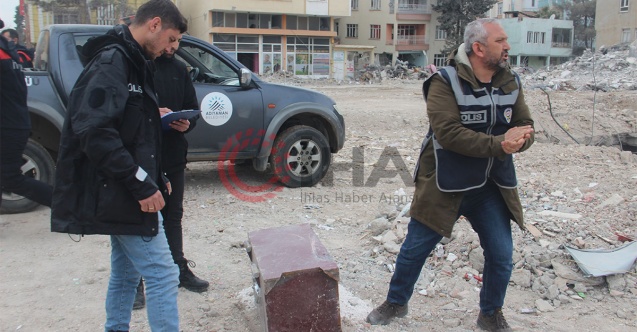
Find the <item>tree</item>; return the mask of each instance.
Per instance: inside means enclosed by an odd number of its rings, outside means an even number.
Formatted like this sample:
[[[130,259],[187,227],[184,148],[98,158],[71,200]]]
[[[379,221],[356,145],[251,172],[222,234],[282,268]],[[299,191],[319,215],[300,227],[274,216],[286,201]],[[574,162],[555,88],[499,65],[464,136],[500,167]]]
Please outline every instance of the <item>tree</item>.
[[[72,17],[77,19],[77,21],[68,19],[64,19],[63,21],[53,23],[69,23],[90,24],[90,13],[89,0],[53,0],[49,1],[43,0],[34,0],[34,3],[43,10],[52,12],[57,17]]]
[[[497,3],[497,0],[439,0],[437,4],[432,6],[433,10],[440,13],[438,21],[441,25],[441,29],[447,32],[447,38],[445,44],[445,48],[442,52],[449,52],[458,47],[463,42],[464,30],[467,24],[476,19],[481,17]]]
[[[556,19],[560,19],[562,15],[562,11],[559,8],[546,6],[541,8],[537,12],[538,18],[542,18],[547,19],[554,15],[555,20]]]
[[[14,21],[16,25],[15,29],[18,33],[20,42],[24,44],[26,40],[25,35],[25,29],[24,31],[25,25],[24,16],[20,15],[20,6],[16,6],[15,10]]]
[[[591,48],[592,46],[593,40],[595,36],[595,28],[594,26],[595,22],[596,0],[573,0],[565,5],[566,9],[570,14],[570,18],[573,22],[574,30],[574,54],[581,54],[582,49]]]

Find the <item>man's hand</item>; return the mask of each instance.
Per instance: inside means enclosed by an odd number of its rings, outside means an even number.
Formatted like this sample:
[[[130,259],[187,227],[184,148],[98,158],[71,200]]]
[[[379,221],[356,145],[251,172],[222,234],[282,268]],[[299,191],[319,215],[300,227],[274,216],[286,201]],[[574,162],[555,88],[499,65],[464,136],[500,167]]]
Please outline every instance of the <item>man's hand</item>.
[[[185,119],[180,119],[172,122],[169,125],[171,128],[180,132],[185,132],[190,127],[190,123],[189,120]]]
[[[151,196],[145,199],[139,201],[142,212],[153,213],[160,211],[165,205],[165,202],[162,195],[160,191],[158,190]]]
[[[515,127],[508,130],[505,134],[505,140],[501,144],[502,148],[505,153],[510,154],[517,152],[524,144],[526,140],[530,138],[533,131],[532,126],[528,125],[527,126]]]
[[[160,116],[164,116],[165,114],[170,113],[173,111],[168,108],[162,107],[164,108],[159,108],[159,110]]]

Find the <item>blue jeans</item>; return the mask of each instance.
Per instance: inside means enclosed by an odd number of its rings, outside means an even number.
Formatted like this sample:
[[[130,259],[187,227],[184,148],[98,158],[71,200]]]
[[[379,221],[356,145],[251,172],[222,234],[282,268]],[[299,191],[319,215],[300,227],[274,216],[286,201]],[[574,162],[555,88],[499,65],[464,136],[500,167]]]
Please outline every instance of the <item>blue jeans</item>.
[[[177,304],[178,286],[179,282],[178,278],[179,274],[177,265],[173,262],[160,217],[158,236],[152,237],[147,237],[128,235],[111,235],[111,272],[106,300],[106,316],[105,331],[128,331],[137,286],[141,276],[145,278],[148,320],[152,332],[179,332],[179,320]]]
[[[460,207],[458,216],[463,215],[467,218],[478,235],[484,252],[485,263],[483,273],[483,285],[480,292],[480,308],[483,313],[490,314],[497,308],[502,307],[512,270],[512,253],[513,249],[511,229],[510,214],[497,186],[489,180],[486,185],[466,192]],[[408,226],[408,233],[397,258],[395,271],[391,280],[387,297],[387,302],[403,305],[407,303],[412,295],[414,288],[426,259],[442,237],[432,229],[412,218]]]

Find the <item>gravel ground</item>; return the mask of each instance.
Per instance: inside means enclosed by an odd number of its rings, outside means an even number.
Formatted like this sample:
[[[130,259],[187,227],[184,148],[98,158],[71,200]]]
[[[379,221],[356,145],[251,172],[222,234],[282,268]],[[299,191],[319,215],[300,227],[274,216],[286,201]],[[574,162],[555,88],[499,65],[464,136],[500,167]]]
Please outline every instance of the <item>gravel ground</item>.
[[[180,289],[179,300],[182,331],[258,331],[260,327],[251,289],[250,261],[243,246],[249,231],[308,222],[339,266],[342,327],[346,331],[475,331],[480,283],[464,276],[468,273],[479,275],[479,242],[466,221],[460,220],[450,241],[442,247],[440,254],[429,259],[410,304],[410,314],[384,327],[371,327],[363,321],[369,311],[384,300],[397,249],[404,235],[408,217],[400,214],[414,190],[410,180],[420,143],[428,127],[419,80],[387,80],[380,84],[341,84],[320,81],[286,82],[319,90],[337,100],[347,125],[345,149],[333,156],[332,174],[314,188],[277,188],[262,202],[239,200],[223,186],[216,163],[189,163],[187,172],[184,225],[185,253],[197,265],[193,272],[212,283],[209,292],[198,294]],[[528,89],[527,98],[536,121],[537,142],[529,151],[515,156],[527,222],[540,232],[534,235],[514,228],[515,270],[503,312],[516,331],[624,331],[637,329],[635,302],[637,298],[636,269],[608,278],[585,278],[564,248],[565,243],[585,248],[615,248],[621,245],[616,233],[634,237],[637,206],[635,156],[619,149],[618,134],[635,133],[637,115],[637,91],[592,92],[549,92],[552,110],[543,91]],[[41,207],[29,213],[0,216],[0,331],[94,331],[102,329],[105,315],[103,308],[109,273],[109,239],[105,236],[72,237],[49,232],[49,210]],[[258,185],[270,180],[272,173],[256,173],[245,167],[236,167],[237,176],[247,184]],[[133,331],[149,331],[144,310],[133,312]],[[353,154],[363,151],[363,160],[353,161]],[[594,146],[605,141],[612,146]]]

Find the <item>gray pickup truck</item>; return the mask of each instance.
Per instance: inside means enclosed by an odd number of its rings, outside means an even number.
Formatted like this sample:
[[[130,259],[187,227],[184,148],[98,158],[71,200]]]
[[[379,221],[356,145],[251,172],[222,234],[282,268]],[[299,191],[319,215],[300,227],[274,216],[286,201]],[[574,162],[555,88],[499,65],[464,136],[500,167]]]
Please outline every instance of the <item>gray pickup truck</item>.
[[[219,48],[194,37],[185,35],[177,52],[177,58],[186,63],[194,84],[202,113],[195,129],[187,135],[189,146],[188,161],[209,161],[230,160],[239,162],[250,161],[256,171],[264,172],[270,163],[278,181],[289,187],[313,186],[323,178],[331,163],[331,154],[339,151],[343,146],[345,138],[344,121],[332,99],[315,91],[265,82]],[[105,33],[110,27],[93,25],[50,25],[40,33],[35,54],[33,70],[25,71],[28,94],[28,105],[32,122],[32,134],[24,154],[23,172],[49,183],[53,182],[55,162],[69,94],[83,68],[78,52],[89,38]],[[33,209],[37,204],[15,194],[3,193],[2,213],[17,213]]]

